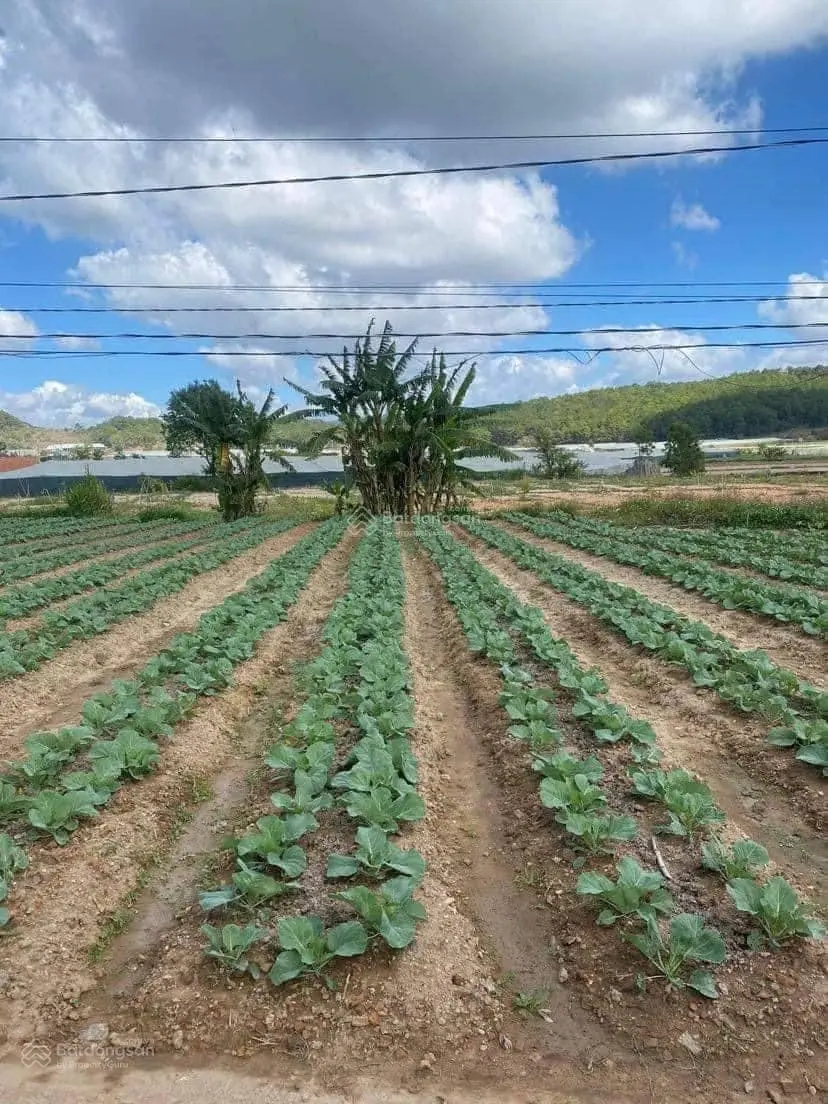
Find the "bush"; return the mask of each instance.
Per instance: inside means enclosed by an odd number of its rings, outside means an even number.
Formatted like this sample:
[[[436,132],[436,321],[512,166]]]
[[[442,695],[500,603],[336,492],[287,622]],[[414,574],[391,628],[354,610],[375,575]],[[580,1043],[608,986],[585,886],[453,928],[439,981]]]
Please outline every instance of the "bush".
[[[184,504],[169,504],[167,505],[150,506],[140,510],[137,514],[137,518],[142,522],[148,522],[158,520],[167,520],[190,521],[202,516],[204,512]]]
[[[69,487],[65,495],[66,505],[69,513],[74,516],[95,516],[113,513],[113,502],[112,497],[101,481],[96,478],[87,470],[86,475],[80,480]]]
[[[820,530],[826,529],[824,504],[774,504],[732,496],[676,496],[631,497],[617,506],[602,507],[589,511],[592,515],[626,525],[636,526],[651,525],[687,526],[696,528],[727,527]]]
[[[200,475],[187,475],[174,478],[171,485],[173,490],[177,492],[215,492],[217,489],[217,482],[216,477]]]

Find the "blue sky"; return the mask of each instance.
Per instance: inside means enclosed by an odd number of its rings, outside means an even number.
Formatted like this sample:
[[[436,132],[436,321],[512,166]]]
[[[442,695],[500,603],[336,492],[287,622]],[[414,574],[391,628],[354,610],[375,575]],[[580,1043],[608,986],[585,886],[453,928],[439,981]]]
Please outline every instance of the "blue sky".
[[[774,321],[779,330],[725,333],[722,340],[824,338],[827,344],[815,350],[699,350],[690,362],[668,352],[662,370],[665,379],[827,359],[828,321],[828,146],[728,154],[715,161],[646,162],[632,169],[564,168],[500,179],[473,176],[168,197],[0,205],[0,282],[102,282],[102,291],[0,287],[0,347],[58,351],[56,358],[5,357],[0,360],[0,406],[34,422],[57,425],[98,420],[112,413],[153,413],[174,386],[213,374],[230,384],[236,372],[255,395],[274,385],[287,400],[282,375],[312,381],[313,361],[222,356],[222,352],[341,346],[317,340],[101,340],[93,351],[212,348],[216,358],[90,356],[39,336],[50,331],[176,333],[187,328],[241,332],[361,332],[372,304],[392,299],[392,291],[335,296],[326,286],[410,284],[392,318],[398,329],[590,329],[603,326],[647,327],[644,336],[619,335],[616,345],[705,341],[684,326]],[[635,33],[635,0],[613,39],[616,57],[582,12],[598,3],[561,4],[559,22],[538,28],[535,56],[500,28],[456,24],[470,57],[451,76],[443,98],[395,71],[385,102],[348,69],[327,96],[301,82],[301,55],[320,46],[294,27],[298,68],[288,106],[265,56],[259,82],[249,80],[250,40],[231,41],[217,7],[170,4],[166,60],[148,29],[149,6],[108,0],[80,18],[48,0],[25,5],[17,0],[0,49],[0,98],[12,105],[2,132],[75,136],[263,133],[442,133],[676,130],[750,125],[771,128],[828,124],[819,114],[828,62],[828,7],[808,0],[766,1],[761,19],[744,4],[731,18],[699,20],[705,2],[668,1],[656,44]],[[666,147],[668,139],[536,145],[407,146],[43,146],[0,144],[0,190],[8,193],[402,167]],[[496,356],[502,348],[574,345],[588,350],[595,338],[443,339],[447,351],[473,347],[481,353],[476,399],[487,403],[656,377],[653,359],[641,352],[604,352],[588,366],[564,355]],[[531,282],[565,298],[621,298],[621,289],[587,292],[572,283],[651,283],[641,294],[669,295],[665,283],[735,281],[734,294],[808,293],[815,298],[764,308],[758,303],[541,308],[511,292],[511,309],[449,312],[446,302],[481,304],[480,285]],[[168,306],[335,305],[364,305],[365,312],[171,315]],[[303,291],[256,293],[123,291],[115,283],[291,284]],[[221,42],[225,64],[212,83],[188,62],[194,31]],[[439,7],[426,0],[410,30],[428,54]],[[165,101],[134,103],[123,87],[156,87],[160,70]],[[111,314],[42,314],[37,307],[117,306]],[[554,69],[560,38],[582,64]],[[480,92],[460,119],[456,102],[465,85]],[[808,331],[785,329],[791,322],[825,325]],[[440,281],[452,285],[445,297],[427,290]],[[356,17],[340,34],[365,32]],[[686,287],[678,295],[726,293]],[[796,273],[822,283],[790,284]],[[669,139],[681,148],[708,140]],[[117,57],[123,86],[113,76],[112,55]],[[154,313],[132,314],[128,307],[159,308]],[[503,44],[494,56],[487,35]],[[425,303],[434,311],[405,311]]]

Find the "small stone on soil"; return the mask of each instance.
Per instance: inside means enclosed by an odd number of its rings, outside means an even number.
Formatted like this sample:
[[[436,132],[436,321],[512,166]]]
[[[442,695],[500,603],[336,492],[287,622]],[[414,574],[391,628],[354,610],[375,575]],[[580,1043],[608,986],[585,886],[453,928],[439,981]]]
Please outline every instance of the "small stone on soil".
[[[109,1029],[107,1023],[92,1023],[80,1031],[78,1036],[81,1041],[91,1043],[105,1043],[109,1036]]]
[[[687,1031],[678,1037],[678,1043],[695,1056],[701,1055],[703,1049],[698,1039]]]

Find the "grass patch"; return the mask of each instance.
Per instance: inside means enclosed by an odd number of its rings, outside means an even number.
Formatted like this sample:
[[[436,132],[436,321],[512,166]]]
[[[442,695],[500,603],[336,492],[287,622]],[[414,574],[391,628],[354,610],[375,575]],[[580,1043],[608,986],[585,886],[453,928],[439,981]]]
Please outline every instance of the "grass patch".
[[[332,517],[334,513],[334,500],[332,496],[326,496],[283,494],[276,494],[266,499],[264,511],[264,515],[269,518],[281,518],[285,517],[294,518],[304,521],[320,521]]]
[[[824,503],[814,504],[776,504],[723,495],[706,498],[693,496],[655,497],[635,497],[610,507],[602,507],[589,511],[593,515],[624,525],[636,526],[658,524],[699,528],[736,527],[812,530],[826,529],[827,514]]]

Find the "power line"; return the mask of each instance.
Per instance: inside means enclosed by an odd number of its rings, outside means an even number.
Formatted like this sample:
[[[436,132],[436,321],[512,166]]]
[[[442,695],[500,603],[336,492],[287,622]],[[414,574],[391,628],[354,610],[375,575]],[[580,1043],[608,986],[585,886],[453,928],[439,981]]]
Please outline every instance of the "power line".
[[[92,189],[64,192],[24,193],[0,195],[0,202],[112,197],[157,194],[184,193],[252,188],[281,185],[293,185],[409,178],[504,171],[514,171],[605,163],[616,163],[643,160],[662,160],[682,157],[801,147],[828,144],[828,137],[801,137],[729,146],[700,146],[683,149],[628,153],[612,153],[588,156],[520,161],[464,166],[450,166],[414,169],[380,170],[363,173],[339,173],[316,176],[301,176],[206,183],[151,185],[105,189]]]
[[[729,341],[670,344],[653,344],[529,348],[490,350],[451,350],[450,356],[468,358],[568,354],[583,354],[598,355],[602,353],[682,351],[690,350],[815,347],[828,346],[828,338],[822,339],[736,342]],[[263,350],[185,350],[177,349],[145,350],[123,349],[110,351],[100,350],[85,350],[67,353],[60,350],[17,350],[0,348],[0,355],[40,359],[104,357],[243,357],[250,358],[307,357],[325,359],[331,354],[329,350],[315,351],[300,349],[267,351]],[[420,356],[431,356],[424,353]]]
[[[347,294],[381,291],[385,293],[418,291],[433,294],[468,294],[470,290],[488,294],[515,289],[538,289],[551,292],[575,289],[638,288],[658,287],[667,288],[770,287],[788,284],[785,278],[771,281],[740,280],[720,281],[678,281],[674,282],[652,281],[626,282],[558,282],[552,284],[546,281],[518,282],[465,283],[461,285],[402,283],[368,284],[263,285],[245,284],[125,283],[89,283],[81,281],[0,281],[0,287],[13,288],[73,289],[84,290],[186,290],[282,292],[313,293],[321,291]],[[823,279],[809,279],[797,280],[797,286],[828,285],[827,277]]]
[[[315,306],[192,306],[184,307],[159,305],[152,307],[115,306],[75,307],[27,306],[7,306],[6,310],[22,310],[34,314],[181,314],[224,313],[328,313],[353,312],[372,313],[414,311],[444,311],[510,309],[538,307],[549,308],[588,308],[630,306],[697,305],[751,303],[762,303],[768,300],[768,295],[671,298],[657,297],[634,299],[567,301],[537,299],[533,301],[510,301],[489,303],[379,304],[350,304]],[[811,301],[828,300],[827,292],[813,295],[773,295],[773,301]]]
[[[824,322],[768,323],[759,322],[716,324],[664,324],[657,327],[582,327],[574,329],[556,329],[542,328],[489,331],[473,330],[455,330],[404,332],[394,332],[394,338],[411,339],[440,339],[464,337],[483,338],[568,336],[580,337],[607,334],[645,334],[657,331],[680,330],[684,332],[722,332],[738,330],[781,330],[828,329],[828,316]],[[49,332],[34,335],[39,340],[62,340],[66,339],[87,340],[137,340],[162,341],[192,339],[234,341],[265,340],[282,341],[321,340],[356,341],[364,338],[364,333],[321,332],[287,333],[256,332],[230,333],[200,331],[154,332],[120,331],[87,333]],[[33,334],[3,334],[4,340],[32,341]]]
[[[68,144],[91,143],[120,144],[256,144],[279,143],[347,144],[358,143],[386,144],[475,142],[496,141],[544,141],[599,140],[634,138],[733,136],[780,134],[795,134],[828,131],[828,126],[817,126],[733,128],[647,131],[505,134],[405,135],[308,135],[156,136],[114,135],[82,136],[0,135],[0,143],[53,143]]]

